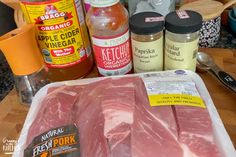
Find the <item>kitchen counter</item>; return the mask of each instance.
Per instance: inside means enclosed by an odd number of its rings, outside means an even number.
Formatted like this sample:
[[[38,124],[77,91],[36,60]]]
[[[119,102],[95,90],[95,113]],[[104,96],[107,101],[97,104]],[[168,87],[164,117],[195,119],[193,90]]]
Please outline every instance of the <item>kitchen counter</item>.
[[[7,152],[2,149],[5,144],[17,140],[24,123],[28,111],[28,107],[19,104],[15,89],[6,96],[0,104],[0,156],[10,156],[5,154]],[[217,80],[209,74],[205,72],[201,73],[198,73],[204,81],[207,88],[211,96],[220,116],[231,139],[234,145],[236,149],[236,104],[235,102],[236,98],[236,94],[232,92],[226,88]],[[207,53],[213,57],[216,62],[219,66],[235,78],[236,78],[236,50],[230,49],[225,49],[210,48],[206,49],[201,49],[199,50]],[[96,72],[95,68],[87,77],[96,77]]]

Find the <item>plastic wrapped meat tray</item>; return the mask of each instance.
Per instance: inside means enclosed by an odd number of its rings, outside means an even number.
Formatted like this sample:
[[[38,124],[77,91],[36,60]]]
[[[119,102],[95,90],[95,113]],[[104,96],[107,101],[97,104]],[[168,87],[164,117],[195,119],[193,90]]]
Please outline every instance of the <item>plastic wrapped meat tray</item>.
[[[43,88],[36,94],[28,114],[13,156],[17,157],[26,156],[34,156],[45,157],[49,156],[86,157],[187,157],[232,157],[236,156],[234,147],[226,131],[203,82],[198,75],[189,71],[178,70],[172,71],[160,72],[101,78],[86,79],[54,83],[48,85]]]

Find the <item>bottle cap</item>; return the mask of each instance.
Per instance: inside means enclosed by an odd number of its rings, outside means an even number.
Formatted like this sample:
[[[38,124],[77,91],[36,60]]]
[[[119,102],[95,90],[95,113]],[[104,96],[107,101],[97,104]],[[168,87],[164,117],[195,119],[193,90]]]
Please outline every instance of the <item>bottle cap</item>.
[[[24,75],[28,75],[33,73],[41,69],[44,63],[43,64],[43,59],[37,44],[35,36],[35,27],[33,24],[29,24],[19,28],[18,28],[0,37],[0,48],[4,54],[14,74],[19,76]]]
[[[140,13],[135,14],[130,18],[129,22],[130,26],[130,30],[134,33],[142,35],[147,35],[159,32],[163,30],[164,24],[164,18],[161,14],[154,12],[142,12]]]
[[[194,11],[186,10],[179,10],[172,12],[166,15],[165,22],[165,26],[166,30],[170,31],[171,32],[180,34],[193,33],[200,30],[202,26],[202,16],[198,13]]]
[[[119,0],[90,0],[90,5],[93,7],[108,7],[113,5],[119,2]]]

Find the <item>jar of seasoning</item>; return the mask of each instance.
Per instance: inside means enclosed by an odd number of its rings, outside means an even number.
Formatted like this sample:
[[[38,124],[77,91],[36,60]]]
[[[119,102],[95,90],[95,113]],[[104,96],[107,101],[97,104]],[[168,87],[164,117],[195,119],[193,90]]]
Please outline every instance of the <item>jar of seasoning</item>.
[[[43,60],[35,38],[35,27],[32,23],[13,30],[7,33],[0,37],[0,48],[4,54],[9,64],[14,75],[15,85],[16,90],[21,104],[30,105],[34,96],[40,88],[41,88],[52,81],[48,79],[48,74],[44,66]]]
[[[163,36],[164,18],[161,14],[154,12],[143,12],[134,15],[131,17],[129,22],[130,26],[131,34],[132,52],[133,56],[134,72],[138,73],[142,72],[155,71],[159,71],[163,70]]]
[[[165,26],[166,30],[165,35],[165,67],[164,65],[165,70],[182,69],[190,70],[195,71],[196,67],[196,54],[198,50],[199,33],[200,29],[202,26],[202,16],[198,13],[194,11],[184,10],[178,10],[168,14],[165,19]]]

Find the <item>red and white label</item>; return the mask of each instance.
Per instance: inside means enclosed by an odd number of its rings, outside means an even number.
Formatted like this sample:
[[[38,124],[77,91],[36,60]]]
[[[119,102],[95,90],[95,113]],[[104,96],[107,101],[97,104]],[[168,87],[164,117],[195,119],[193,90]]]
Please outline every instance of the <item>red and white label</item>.
[[[131,53],[129,31],[127,30],[126,32],[116,37],[105,38],[93,37],[92,38],[94,52],[96,59],[98,69],[100,74],[104,76],[117,75],[121,75],[126,74],[131,71],[132,67],[131,57]]]
[[[69,46],[71,47],[61,49],[57,49],[51,50],[51,53],[53,56],[54,57],[67,56],[75,53],[74,47],[73,46]]]
[[[43,31],[50,31],[63,29],[69,27],[73,25],[73,21],[71,20],[68,21],[63,23],[52,25],[44,26],[40,26],[39,25],[38,30]]]

